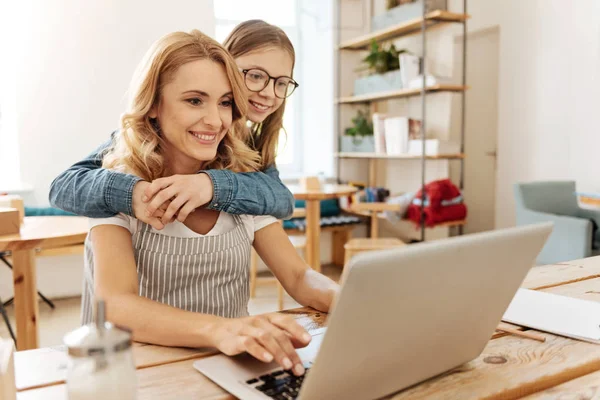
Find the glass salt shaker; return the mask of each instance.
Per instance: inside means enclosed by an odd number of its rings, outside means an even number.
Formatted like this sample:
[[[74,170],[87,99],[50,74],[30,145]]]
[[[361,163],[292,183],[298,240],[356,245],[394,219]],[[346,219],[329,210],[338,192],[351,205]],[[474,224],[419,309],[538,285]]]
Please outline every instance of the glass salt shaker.
[[[129,400],[136,399],[137,382],[132,350],[132,341],[130,332],[116,327],[105,319],[105,301],[99,300],[96,304],[94,322],[76,329],[65,336],[64,341],[68,348],[69,364],[67,378],[68,400],[110,399]]]

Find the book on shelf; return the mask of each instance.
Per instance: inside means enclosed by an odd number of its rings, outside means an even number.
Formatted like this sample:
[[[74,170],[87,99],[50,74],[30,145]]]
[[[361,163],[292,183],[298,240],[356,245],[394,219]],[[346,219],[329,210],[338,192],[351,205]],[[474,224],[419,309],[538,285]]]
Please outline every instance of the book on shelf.
[[[384,120],[384,129],[386,152],[389,155],[397,155],[406,154],[408,150],[409,130],[409,117],[389,117]]]
[[[391,117],[381,113],[375,113],[372,115],[373,129],[374,151],[376,155],[408,155],[419,156],[423,153],[423,149],[421,135],[422,124],[420,120],[404,116],[397,116]],[[456,154],[460,152],[460,147],[458,143],[428,137],[425,141],[425,155],[430,156],[434,156],[442,154]]]
[[[373,127],[374,142],[375,154],[386,154],[386,149],[385,134],[384,123],[386,116],[385,114],[377,113],[373,113],[372,117]]]
[[[397,155],[408,154],[409,150],[409,141],[420,137],[421,133],[421,121],[419,120],[404,116],[398,116],[396,117],[388,117],[384,119],[383,128],[383,134],[385,146],[385,153],[389,155]]]

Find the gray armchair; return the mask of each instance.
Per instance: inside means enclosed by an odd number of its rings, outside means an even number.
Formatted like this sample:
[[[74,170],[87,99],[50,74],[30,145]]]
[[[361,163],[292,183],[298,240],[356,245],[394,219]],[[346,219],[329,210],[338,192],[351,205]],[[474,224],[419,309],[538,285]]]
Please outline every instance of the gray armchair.
[[[548,264],[584,258],[600,254],[596,249],[600,248],[600,233],[597,228],[600,224],[600,211],[596,211],[579,208],[577,200],[575,182],[571,181],[550,181],[546,182],[519,183],[515,185],[516,215],[517,225],[525,225],[550,221],[554,222],[553,232],[539,255],[537,260],[538,264]]]

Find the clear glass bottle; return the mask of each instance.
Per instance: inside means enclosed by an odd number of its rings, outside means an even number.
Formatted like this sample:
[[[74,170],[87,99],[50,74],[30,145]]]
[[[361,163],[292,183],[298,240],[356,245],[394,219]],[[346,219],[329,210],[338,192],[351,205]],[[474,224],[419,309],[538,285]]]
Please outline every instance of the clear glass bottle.
[[[136,371],[133,358],[131,333],[115,326],[105,320],[105,303],[101,300],[95,304],[95,312],[94,323],[83,326],[71,332],[64,337],[64,343],[68,346],[69,363],[67,379],[68,400],[110,399],[121,400],[132,400],[136,399],[137,386]]]

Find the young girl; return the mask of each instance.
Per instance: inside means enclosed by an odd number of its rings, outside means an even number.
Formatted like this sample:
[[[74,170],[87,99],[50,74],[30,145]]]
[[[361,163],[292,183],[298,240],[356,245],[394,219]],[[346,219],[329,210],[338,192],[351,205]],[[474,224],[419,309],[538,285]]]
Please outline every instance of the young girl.
[[[229,355],[247,352],[266,363],[275,360],[284,368],[300,376],[305,371],[293,346],[306,345],[311,336],[290,317],[279,315],[248,317],[247,304],[249,299],[248,272],[250,249],[252,245],[291,296],[301,304],[327,312],[339,288],[336,283],[309,268],[297,254],[279,223],[271,216],[234,215],[207,209],[197,209],[183,222],[175,221],[160,231],[137,219],[121,214],[115,217],[93,220],[86,244],[86,259],[82,316],[84,324],[92,321],[92,298],[97,297],[105,299],[110,322],[131,328],[135,340],[169,346],[214,347]],[[138,68],[130,90],[130,105],[123,117],[120,131],[104,158],[103,165],[106,169],[132,174],[149,181],[180,175],[192,175],[202,170],[226,168],[238,172],[249,172],[259,167],[259,155],[231,132],[231,128],[245,114],[248,102],[245,94],[243,78],[230,55],[218,43],[197,31],[188,33],[178,32],[165,36],[154,44]]]
[[[262,155],[261,172],[237,173],[227,170],[206,170],[199,174],[180,174],[150,182],[133,175],[101,168],[103,156],[112,141],[107,142],[84,160],[72,166],[53,181],[50,190],[50,201],[53,206],[88,217],[108,217],[120,212],[135,217],[160,230],[177,214],[179,221],[184,221],[191,211],[200,207],[236,214],[271,215],[279,219],[289,217],[293,210],[293,196],[281,181],[275,165],[275,155],[278,137],[283,126],[283,115],[285,108],[285,100],[299,85],[292,79],[295,60],[294,49],[289,39],[280,28],[259,20],[250,20],[237,26],[226,40],[225,46],[235,59],[244,78],[244,86],[248,94],[248,118],[252,123],[249,136],[246,132],[240,132],[250,146]]]

